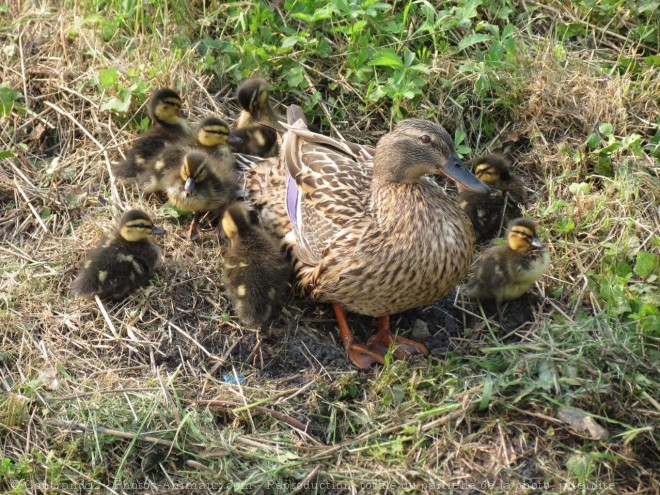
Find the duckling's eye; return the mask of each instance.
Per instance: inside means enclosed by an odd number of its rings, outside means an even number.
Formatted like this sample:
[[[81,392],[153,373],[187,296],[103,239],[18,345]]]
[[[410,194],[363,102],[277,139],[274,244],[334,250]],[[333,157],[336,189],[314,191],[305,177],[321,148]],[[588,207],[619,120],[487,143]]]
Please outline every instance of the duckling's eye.
[[[430,136],[426,135],[422,135],[419,139],[421,143],[425,144],[429,144],[431,141],[431,140]]]

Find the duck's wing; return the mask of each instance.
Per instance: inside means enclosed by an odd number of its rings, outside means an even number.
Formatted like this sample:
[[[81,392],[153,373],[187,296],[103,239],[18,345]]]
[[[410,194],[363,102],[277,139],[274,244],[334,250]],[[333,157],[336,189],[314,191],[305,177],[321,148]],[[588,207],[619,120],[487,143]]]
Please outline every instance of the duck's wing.
[[[372,162],[365,158],[361,151],[350,144],[309,131],[298,107],[289,107],[287,131],[284,138],[282,158],[286,167],[287,177],[286,208],[296,235],[296,256],[306,264],[314,265],[320,262],[324,250],[336,235],[342,233],[350,225],[360,221],[368,211],[372,170]]]

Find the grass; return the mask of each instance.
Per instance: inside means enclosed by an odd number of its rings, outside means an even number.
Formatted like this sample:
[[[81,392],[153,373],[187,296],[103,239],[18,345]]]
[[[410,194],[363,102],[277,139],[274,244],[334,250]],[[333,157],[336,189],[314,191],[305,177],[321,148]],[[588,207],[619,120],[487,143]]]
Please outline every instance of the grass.
[[[195,8],[181,3],[84,0],[64,4],[10,2],[0,7],[0,239],[0,387],[0,487],[8,494],[153,491],[172,488],[200,493],[563,493],[650,494],[660,492],[659,375],[660,302],[658,297],[660,108],[658,6],[652,2],[500,2],[476,0],[449,3],[352,1],[209,2]],[[532,298],[509,305],[508,312],[521,320],[513,332],[503,332],[460,297],[394,319],[402,333],[426,321],[431,358],[391,363],[367,373],[355,372],[342,354],[329,308],[296,300],[269,329],[246,328],[232,317],[219,278],[223,242],[208,233],[197,245],[185,240],[186,220],[110,180],[109,165],[148,124],[143,106],[152,88],[171,85],[182,92],[195,119],[207,113],[236,116],[233,94],[238,80],[258,73],[268,78],[280,103],[299,103],[319,129],[372,143],[394,122],[408,116],[437,120],[449,129],[464,156],[498,149],[510,155],[536,197],[526,213],[538,221],[553,262]],[[169,232],[162,244],[165,260],[152,284],[119,303],[74,300],[67,293],[82,253],[115,225],[121,207],[130,205],[150,211]],[[354,324],[365,336],[370,322],[355,316]]]

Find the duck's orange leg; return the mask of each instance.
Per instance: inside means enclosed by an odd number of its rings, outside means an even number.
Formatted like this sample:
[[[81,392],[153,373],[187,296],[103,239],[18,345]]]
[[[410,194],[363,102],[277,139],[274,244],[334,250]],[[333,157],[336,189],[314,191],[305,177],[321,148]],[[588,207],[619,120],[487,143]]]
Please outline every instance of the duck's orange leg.
[[[369,340],[367,344],[369,348],[376,350],[385,348],[385,352],[390,345],[396,345],[394,353],[396,357],[401,358],[413,354],[417,354],[428,355],[428,350],[424,344],[402,337],[393,334],[390,329],[390,321],[389,316],[383,316],[378,319],[378,330]]]
[[[340,334],[345,351],[350,359],[357,368],[368,369],[374,363],[384,364],[384,359],[383,354],[371,349],[363,344],[355,343],[354,336],[347,323],[344,310],[339,303],[334,303],[333,308],[335,312],[339,327]]]

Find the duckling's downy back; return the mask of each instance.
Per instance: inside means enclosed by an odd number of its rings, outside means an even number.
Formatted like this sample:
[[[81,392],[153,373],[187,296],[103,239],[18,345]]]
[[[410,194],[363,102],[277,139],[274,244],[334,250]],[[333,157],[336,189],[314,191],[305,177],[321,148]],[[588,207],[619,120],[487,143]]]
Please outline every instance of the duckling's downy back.
[[[276,242],[260,225],[255,215],[239,203],[234,203],[226,211],[223,217],[222,226],[230,241],[230,248],[225,257],[224,270],[224,280],[226,291],[239,318],[245,323],[256,326],[267,322],[289,297],[291,276],[292,276],[290,264]]]

